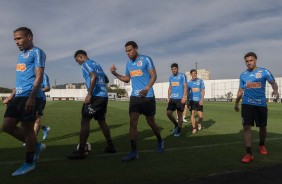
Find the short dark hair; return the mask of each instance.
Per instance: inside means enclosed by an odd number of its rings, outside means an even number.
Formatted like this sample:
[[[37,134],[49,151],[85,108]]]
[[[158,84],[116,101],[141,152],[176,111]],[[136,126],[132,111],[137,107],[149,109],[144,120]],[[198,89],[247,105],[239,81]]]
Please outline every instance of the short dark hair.
[[[172,65],[171,63],[171,68],[175,67],[178,68],[178,64],[177,63],[173,63]]]
[[[136,42],[134,41],[129,41],[125,44],[125,48],[126,47],[130,45],[134,46],[132,47],[134,48],[138,48],[138,46]]]
[[[246,59],[246,58],[251,56],[255,58],[256,59],[257,59],[257,55],[253,52],[247,52],[249,53],[245,54],[244,59]]]
[[[74,58],[80,54],[87,56],[87,55],[86,51],[82,50],[77,50],[74,55]]]
[[[26,36],[31,35],[29,36],[33,36],[33,34],[31,30],[32,29],[30,29],[26,27],[20,27],[16,29],[15,28],[14,33],[19,31],[23,31],[25,35]]]
[[[191,75],[194,71],[195,72],[197,73],[197,70],[195,69],[191,69],[190,72]]]

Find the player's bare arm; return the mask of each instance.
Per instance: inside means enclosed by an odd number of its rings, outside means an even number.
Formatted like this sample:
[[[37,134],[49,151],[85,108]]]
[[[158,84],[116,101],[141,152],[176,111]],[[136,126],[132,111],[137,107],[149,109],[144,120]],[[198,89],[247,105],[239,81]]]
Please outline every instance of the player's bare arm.
[[[15,87],[12,91],[11,95],[3,100],[3,104],[7,105],[14,96],[16,92]]]
[[[184,84],[184,90],[182,99],[181,100],[182,105],[183,104],[187,103],[186,102],[187,93],[188,89],[186,81]]]
[[[85,98],[85,99],[84,103],[86,104],[90,104],[91,102],[92,91],[94,90],[96,83],[96,74],[94,72],[90,72],[90,84],[87,95]]]
[[[274,96],[277,100],[279,98],[278,87],[277,83],[275,81],[275,80],[269,82],[271,85],[273,90],[272,95],[273,98]]]
[[[153,85],[155,82],[157,78],[156,70],[154,69],[150,70],[149,71],[150,77],[151,77],[149,82],[147,86],[139,92],[140,96],[145,97],[146,97],[147,94],[149,90]]]
[[[36,71],[36,75],[33,85],[33,89],[29,96],[28,100],[27,100],[25,108],[26,112],[30,112],[34,109],[35,105],[35,99],[37,95],[38,90],[40,89],[41,85],[43,79],[44,69],[43,67],[37,67],[35,73]]]
[[[112,65],[110,69],[110,72],[116,77],[120,80],[127,83],[130,81],[130,76],[125,76],[120,74],[116,72],[117,69],[115,65]]]
[[[235,103],[235,108],[234,108],[236,112],[240,112],[238,111],[240,110],[238,106],[243,94],[244,90],[243,88],[239,88],[239,89],[237,93],[237,97]]]

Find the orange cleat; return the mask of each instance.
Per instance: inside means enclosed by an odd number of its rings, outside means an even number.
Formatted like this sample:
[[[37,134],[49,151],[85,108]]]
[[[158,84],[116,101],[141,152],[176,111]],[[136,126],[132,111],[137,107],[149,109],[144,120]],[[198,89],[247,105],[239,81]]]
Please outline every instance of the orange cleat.
[[[244,163],[248,163],[252,161],[254,158],[253,159],[253,155],[249,154],[246,154],[242,159],[241,161]]]
[[[260,154],[265,155],[267,154],[267,150],[265,146],[259,146],[260,152]]]

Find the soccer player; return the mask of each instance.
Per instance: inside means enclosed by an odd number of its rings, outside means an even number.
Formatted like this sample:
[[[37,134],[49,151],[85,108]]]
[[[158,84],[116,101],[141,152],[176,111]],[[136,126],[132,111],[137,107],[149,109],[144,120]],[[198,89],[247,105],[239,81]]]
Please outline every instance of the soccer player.
[[[171,66],[172,75],[169,78],[168,98],[167,115],[168,117],[174,125],[173,133],[175,137],[176,137],[180,136],[180,132],[182,127],[183,121],[183,113],[185,106],[187,94],[187,82],[186,75],[178,71],[178,64],[174,62]],[[174,112],[177,108],[178,123],[176,120],[174,116],[173,115],[173,110]]]
[[[14,39],[21,53],[18,57],[18,62],[16,66],[16,87],[13,91],[10,97],[6,98],[4,102],[7,106],[2,127],[4,131],[21,141],[26,143],[26,156],[25,161],[21,167],[11,174],[13,176],[22,175],[34,169],[35,167],[35,162],[38,160],[40,152],[45,148],[45,145],[37,142],[36,135],[34,131],[34,125],[37,113],[38,113],[40,101],[42,100],[42,92],[40,88],[42,81],[44,71],[46,54],[41,49],[33,45],[33,33],[29,28],[23,27],[14,30]],[[16,126],[21,121],[21,127]]]
[[[251,146],[251,127],[254,126],[254,121],[259,129],[259,138],[260,136],[259,146],[260,154],[265,155],[267,154],[267,150],[265,146],[265,142],[267,133],[267,128],[266,130],[268,111],[266,101],[265,91],[266,81],[268,81],[272,87],[273,91],[271,95],[279,99],[278,86],[273,76],[270,71],[264,68],[257,67],[256,63],[257,61],[257,55],[253,52],[248,52],[244,57],[247,68],[240,76],[240,84],[235,103],[235,110],[239,113],[239,109],[238,105],[242,97],[241,113],[243,128],[244,142],[246,150],[246,155],[240,160],[244,163],[249,163],[254,159]]]
[[[80,142],[78,150],[75,151],[66,156],[69,159],[82,159],[86,158],[87,154],[86,149],[87,140],[89,136],[90,130],[90,122],[92,118],[98,121],[99,126],[100,126],[105,137],[108,145],[105,149],[105,152],[110,153],[115,153],[116,151],[111,137],[110,130],[105,120],[106,113],[107,109],[108,99],[107,85],[106,85],[109,81],[101,66],[93,60],[89,59],[86,52],[83,50],[79,50],[74,54],[74,58],[77,63],[82,66],[82,73],[85,80],[88,91],[87,96],[86,96],[83,104],[81,113],[82,115],[81,121],[80,138]]]
[[[204,83],[202,79],[197,78],[197,70],[193,69],[190,72],[190,76],[191,74],[192,78],[188,83],[189,104],[189,109],[191,113],[191,120],[192,128],[193,128],[192,132],[194,135],[197,131],[196,126],[195,112],[197,111],[198,115],[198,130],[200,131],[202,127],[201,125],[203,118],[203,107],[205,91],[205,87]]]
[[[43,140],[45,140],[47,138],[48,134],[51,129],[51,128],[44,125],[41,125],[41,117],[43,116],[43,112],[45,108],[46,102],[46,97],[45,92],[46,92],[50,91],[50,87],[49,78],[47,74],[45,72],[43,75],[43,81],[41,85],[41,89],[43,93],[43,98],[40,105],[38,115],[37,115],[34,127],[34,132],[35,130],[36,135],[38,135],[40,129],[44,130],[43,131]]]
[[[122,161],[128,161],[133,160],[138,158],[137,145],[137,129],[138,121],[140,114],[145,114],[146,118],[148,124],[151,128],[156,136],[158,141],[157,144],[157,152],[164,152],[164,142],[160,134],[160,130],[155,121],[154,116],[156,112],[156,104],[155,99],[154,92],[152,87],[156,80],[157,76],[155,68],[152,60],[150,57],[143,55],[139,55],[138,51],[138,47],[135,41],[128,41],[125,45],[125,49],[128,56],[130,60],[127,62],[126,67],[125,75],[121,75],[116,72],[117,69],[115,65],[111,65],[110,72],[120,80],[128,83],[131,79],[132,85],[132,92],[130,98],[129,106],[130,124],[129,136],[130,138],[131,151],[129,154],[122,158]]]

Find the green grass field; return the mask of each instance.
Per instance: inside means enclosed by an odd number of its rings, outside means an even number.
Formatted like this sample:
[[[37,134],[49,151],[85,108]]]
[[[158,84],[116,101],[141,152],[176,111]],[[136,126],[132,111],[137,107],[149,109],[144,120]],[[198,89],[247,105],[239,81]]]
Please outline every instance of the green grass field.
[[[67,160],[65,155],[74,150],[77,144],[80,126],[80,111],[82,102],[66,101],[53,101],[47,103],[42,123],[51,127],[51,131],[45,143],[47,148],[42,154],[35,170],[23,176],[12,177],[11,173],[21,165],[24,159],[25,149],[22,144],[4,132],[0,131],[0,184],[9,184],[25,183],[29,184],[38,183],[42,184],[47,183],[55,184],[60,183],[120,183],[124,184],[149,183],[184,183],[199,178],[219,173],[249,170],[282,163],[282,148],[280,143],[282,139],[281,104],[269,104],[268,137],[266,144],[268,148],[269,155],[259,155],[258,150],[258,129],[253,127],[253,149],[255,160],[249,164],[243,164],[239,161],[245,152],[242,137],[241,115],[233,110],[234,103],[205,103],[203,129],[196,134],[191,134],[191,123],[184,123],[181,137],[172,137],[171,132],[173,126],[166,116],[166,102],[157,102],[156,122],[161,127],[166,149],[164,153],[156,153],[156,139],[142,115],[139,120],[138,147],[140,158],[132,162],[122,163],[121,158],[130,151],[128,135],[129,124],[128,107],[128,102],[120,102],[110,101],[108,106],[107,121],[110,127],[115,145],[118,150],[117,154],[103,154],[106,143],[97,123],[93,120],[91,126],[91,132],[89,140],[92,146],[91,156],[84,160]],[[0,107],[1,121],[2,123],[5,106],[1,103]],[[39,133],[38,140],[42,141],[42,132]]]

